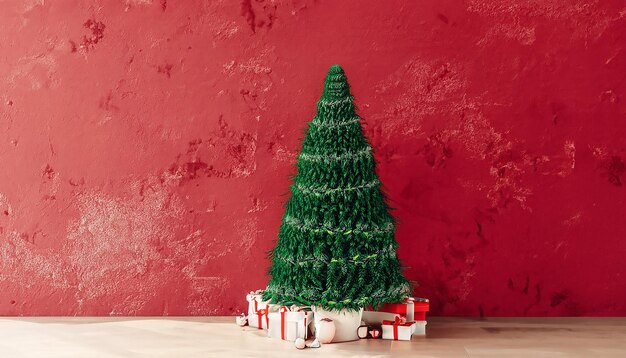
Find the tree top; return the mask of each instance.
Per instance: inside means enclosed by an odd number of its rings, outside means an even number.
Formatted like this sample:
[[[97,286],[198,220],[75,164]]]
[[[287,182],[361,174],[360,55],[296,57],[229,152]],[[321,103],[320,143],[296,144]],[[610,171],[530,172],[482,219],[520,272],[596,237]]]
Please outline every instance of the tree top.
[[[324,89],[323,93],[322,98],[329,99],[337,99],[344,98],[350,96],[349,87],[344,71],[338,64],[333,64],[330,68],[327,73],[324,84]]]

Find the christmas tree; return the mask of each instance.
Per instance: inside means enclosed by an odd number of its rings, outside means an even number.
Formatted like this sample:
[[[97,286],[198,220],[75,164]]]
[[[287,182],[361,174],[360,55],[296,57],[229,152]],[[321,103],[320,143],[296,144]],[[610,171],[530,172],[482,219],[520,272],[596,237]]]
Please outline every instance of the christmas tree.
[[[403,275],[396,253],[398,245],[394,238],[395,226],[381,189],[381,184],[375,171],[375,161],[372,154],[372,148],[364,136],[345,74],[341,66],[333,65],[326,75],[323,93],[317,104],[317,113],[309,124],[301,152],[297,158],[297,171],[280,228],[276,247],[269,253],[273,263],[269,271],[271,278],[262,298],[278,304],[317,305],[329,310],[346,308],[355,311],[370,304],[376,307],[386,302],[398,302],[411,294],[409,283]]]

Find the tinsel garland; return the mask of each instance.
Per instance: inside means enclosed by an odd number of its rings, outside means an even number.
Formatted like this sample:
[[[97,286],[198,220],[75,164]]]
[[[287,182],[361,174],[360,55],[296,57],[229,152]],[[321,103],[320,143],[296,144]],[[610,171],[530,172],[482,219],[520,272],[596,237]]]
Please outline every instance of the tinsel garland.
[[[296,157],[300,160],[309,161],[328,162],[335,162],[347,160],[351,161],[357,159],[359,159],[371,155],[372,148],[368,146],[364,149],[356,152],[350,152],[338,154],[318,155],[303,153],[300,154]]]

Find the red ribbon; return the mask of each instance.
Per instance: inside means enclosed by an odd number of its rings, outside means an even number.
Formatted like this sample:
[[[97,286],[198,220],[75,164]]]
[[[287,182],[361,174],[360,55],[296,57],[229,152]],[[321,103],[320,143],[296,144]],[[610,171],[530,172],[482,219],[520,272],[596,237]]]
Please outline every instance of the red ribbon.
[[[286,313],[289,312],[304,312],[305,315],[304,320],[304,339],[307,339],[307,321],[308,313],[307,311],[303,311],[302,307],[299,307],[295,305],[294,305],[289,308],[285,306],[280,306],[279,310],[281,314],[281,339],[285,341],[286,329]]]
[[[284,340],[285,340],[285,313],[289,310],[287,307],[283,306],[281,306],[279,310],[280,310],[281,316],[281,339]]]
[[[308,312],[305,312],[304,323],[304,339],[306,340],[308,335],[307,322],[307,320]]]
[[[415,322],[407,322],[405,317],[403,316],[396,316],[394,320],[394,321],[387,320],[383,320],[382,323],[384,325],[391,325],[393,326],[393,330],[394,340],[398,340],[398,327],[401,326],[409,326],[409,327]]]
[[[257,310],[256,312],[258,319],[258,329],[262,329],[262,320],[263,314],[266,318],[266,328],[269,328],[269,321],[268,310],[266,309],[260,309],[262,310]]]

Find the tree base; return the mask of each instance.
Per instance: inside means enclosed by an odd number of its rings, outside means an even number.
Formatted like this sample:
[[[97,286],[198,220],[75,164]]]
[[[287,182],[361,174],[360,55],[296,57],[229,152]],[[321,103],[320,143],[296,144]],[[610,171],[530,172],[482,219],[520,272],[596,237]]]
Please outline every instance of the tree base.
[[[319,325],[320,321],[325,318],[330,319],[334,322],[335,328],[335,333],[331,343],[345,342],[358,340],[360,339],[357,332],[360,325],[363,311],[363,309],[356,311],[346,309],[329,311],[317,306],[311,306],[312,310],[314,313],[314,321],[316,329]]]

